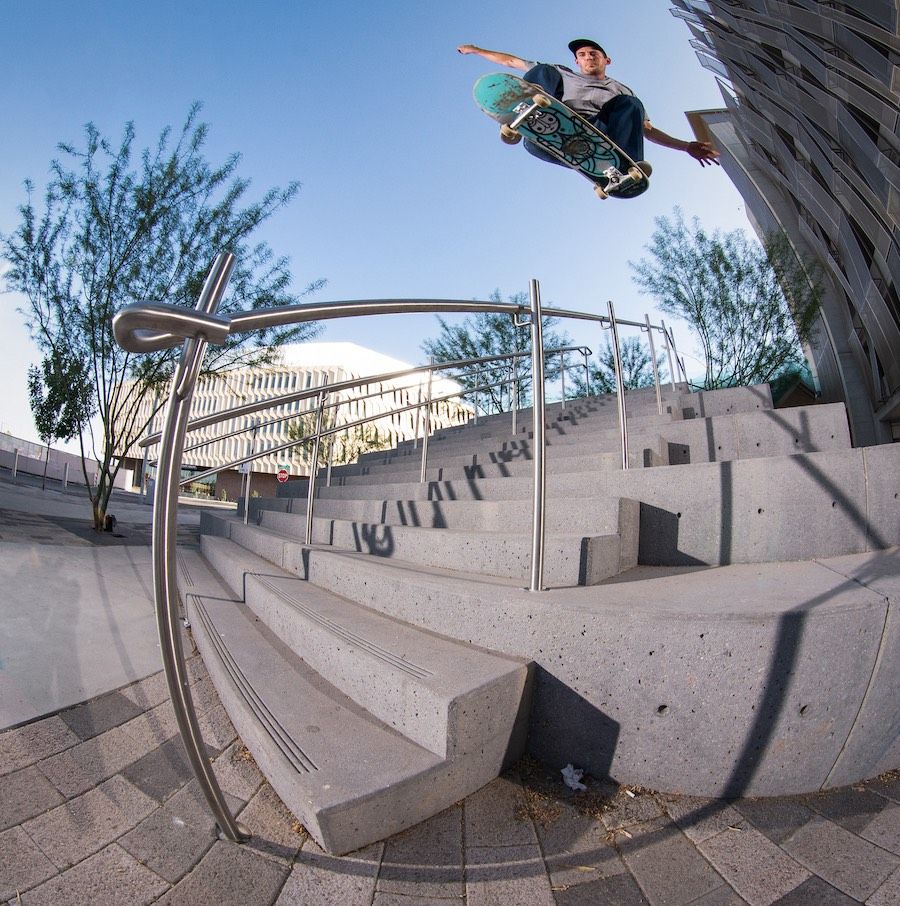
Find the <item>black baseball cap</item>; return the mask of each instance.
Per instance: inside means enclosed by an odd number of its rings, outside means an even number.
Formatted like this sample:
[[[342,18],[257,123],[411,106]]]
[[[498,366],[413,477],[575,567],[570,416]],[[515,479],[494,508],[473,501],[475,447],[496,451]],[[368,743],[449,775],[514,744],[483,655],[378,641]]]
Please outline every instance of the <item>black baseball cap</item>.
[[[598,50],[606,56],[607,55],[604,49],[596,42],[591,39],[583,38],[577,38],[568,43],[568,47],[574,55],[579,48],[587,46]]]

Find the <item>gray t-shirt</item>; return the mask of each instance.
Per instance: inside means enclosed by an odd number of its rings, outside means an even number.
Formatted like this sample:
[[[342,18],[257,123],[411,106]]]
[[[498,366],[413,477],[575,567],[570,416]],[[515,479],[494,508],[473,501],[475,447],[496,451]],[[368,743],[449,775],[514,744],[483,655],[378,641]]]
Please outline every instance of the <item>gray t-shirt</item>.
[[[610,77],[600,78],[584,75],[560,64],[551,64],[561,73],[563,81],[563,103],[578,113],[590,115],[596,114],[613,97],[620,95],[634,96],[634,92],[627,86]]]

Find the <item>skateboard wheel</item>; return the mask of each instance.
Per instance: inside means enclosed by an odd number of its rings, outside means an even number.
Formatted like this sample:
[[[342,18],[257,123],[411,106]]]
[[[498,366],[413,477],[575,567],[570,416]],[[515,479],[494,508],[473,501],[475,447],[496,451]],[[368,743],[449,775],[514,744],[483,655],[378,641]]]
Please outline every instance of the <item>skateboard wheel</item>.
[[[594,189],[595,192],[600,199],[604,200],[609,197],[607,192],[600,185],[596,185]]]
[[[538,107],[545,108],[552,106],[552,102],[550,98],[543,94],[539,93],[534,95],[533,101]]]
[[[643,170],[636,166],[632,166],[634,167],[629,168],[627,175],[635,182],[642,182],[646,178]]]
[[[505,124],[502,124],[500,128],[500,136],[502,141],[507,144],[513,145],[519,143],[523,137],[516,131]]]

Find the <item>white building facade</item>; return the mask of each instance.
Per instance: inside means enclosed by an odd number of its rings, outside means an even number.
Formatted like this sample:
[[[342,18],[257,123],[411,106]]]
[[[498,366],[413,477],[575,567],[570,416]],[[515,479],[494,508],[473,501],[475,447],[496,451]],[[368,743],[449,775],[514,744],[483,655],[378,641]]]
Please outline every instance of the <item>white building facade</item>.
[[[309,398],[274,405],[256,413],[232,418],[187,433],[182,467],[197,472],[227,468],[245,456],[289,444],[315,429],[320,391],[325,393],[324,423],[338,427],[376,416],[373,420],[334,435],[334,462],[352,460],[362,447],[387,448],[422,435],[424,418],[422,407],[415,405],[428,396],[428,378],[425,372],[379,380],[377,376],[411,370],[414,366],[350,342],[293,343],[280,349],[277,363],[263,367],[234,369],[221,376],[200,378],[194,393],[190,420],[228,411],[233,408],[304,391],[315,391]],[[307,441],[253,460],[253,475],[273,475],[283,468],[293,477],[309,475],[313,443]],[[432,430],[466,423],[473,411],[453,397],[433,403],[430,417]],[[437,374],[431,383],[431,399],[458,394],[460,385]],[[355,389],[327,388],[368,377],[374,380]],[[149,418],[155,401],[148,395],[142,403],[141,419]],[[124,455],[141,461],[144,449],[133,447]],[[150,433],[161,430],[163,414],[160,410]],[[320,466],[328,460],[328,445],[321,450]],[[151,462],[158,452],[158,446],[148,448]]]

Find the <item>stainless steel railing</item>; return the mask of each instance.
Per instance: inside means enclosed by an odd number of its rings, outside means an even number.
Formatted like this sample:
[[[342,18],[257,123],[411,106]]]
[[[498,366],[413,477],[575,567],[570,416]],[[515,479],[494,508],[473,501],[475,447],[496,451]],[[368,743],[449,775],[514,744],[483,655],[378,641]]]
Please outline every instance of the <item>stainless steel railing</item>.
[[[229,317],[216,314],[235,262],[231,253],[223,253],[215,260],[194,310],[158,303],[131,305],[119,312],[113,320],[114,335],[121,348],[133,352],[154,352],[182,345],[182,353],[173,378],[162,432],[144,440],[144,445],[159,442],[152,534],[154,594],[164,669],[178,725],[190,762],[222,834],[235,842],[245,840],[250,834],[231,814],[205,753],[186,673],[177,604],[176,552],[177,506],[186,431],[304,397],[302,393],[251,403],[189,422],[191,401],[207,344],[223,344],[228,336],[316,320],[382,314],[486,312],[510,314],[518,326],[530,328],[533,387],[534,473],[530,591],[543,590],[545,511],[545,416],[544,357],[540,287],[537,280],[530,280],[528,306],[497,302],[453,300],[369,300],[288,306],[276,309],[236,313]],[[553,309],[554,316],[606,323],[613,330],[624,465],[627,469],[627,425],[617,330],[618,323],[661,332],[672,363],[673,337],[663,326],[616,320],[611,301],[608,316]],[[317,387],[317,423],[307,510],[307,541],[311,535],[312,502],[319,444],[324,435],[347,429],[347,424],[325,430],[322,419],[326,389]],[[233,466],[295,445],[293,441],[234,461]],[[423,452],[427,451],[428,423],[433,398],[412,405],[426,404]],[[246,488],[245,511],[249,509],[249,487]]]

